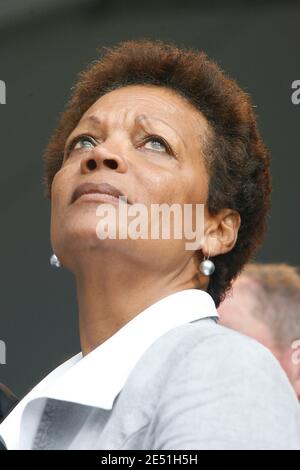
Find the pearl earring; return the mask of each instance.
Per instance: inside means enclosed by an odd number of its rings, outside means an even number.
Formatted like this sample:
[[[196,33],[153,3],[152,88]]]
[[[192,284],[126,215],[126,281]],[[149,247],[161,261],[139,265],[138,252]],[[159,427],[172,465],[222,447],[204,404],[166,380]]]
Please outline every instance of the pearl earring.
[[[58,258],[55,253],[53,253],[50,258],[50,265],[58,268],[61,267],[61,264]]]
[[[210,257],[208,256],[206,257],[204,257],[203,261],[200,263],[199,268],[202,274],[206,275],[204,276],[209,276],[213,274],[215,270],[215,265],[212,261],[208,259]]]

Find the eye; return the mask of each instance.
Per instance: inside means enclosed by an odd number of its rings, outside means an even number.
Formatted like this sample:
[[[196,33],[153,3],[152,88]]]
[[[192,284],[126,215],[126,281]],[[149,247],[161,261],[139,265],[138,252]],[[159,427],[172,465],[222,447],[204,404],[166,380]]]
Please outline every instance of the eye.
[[[74,150],[80,150],[84,149],[93,148],[95,145],[95,141],[89,136],[85,135],[82,135],[75,137],[69,144],[66,150],[66,154],[67,156]]]
[[[94,145],[90,137],[82,136],[76,140],[75,144],[72,149],[83,148],[93,147]]]
[[[171,151],[169,145],[160,137],[154,136],[152,136],[146,140],[145,144],[145,148],[156,151],[162,153],[164,152],[171,153]]]

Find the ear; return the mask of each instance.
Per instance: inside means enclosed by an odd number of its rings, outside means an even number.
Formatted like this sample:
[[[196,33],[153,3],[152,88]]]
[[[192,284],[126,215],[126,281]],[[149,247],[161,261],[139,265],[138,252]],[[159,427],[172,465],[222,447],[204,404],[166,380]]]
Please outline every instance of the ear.
[[[282,367],[286,373],[293,388],[300,402],[300,347],[299,349],[300,343],[300,339],[293,341],[290,347],[283,349],[279,349],[277,353],[275,354],[280,363]]]
[[[292,384],[297,396],[299,401],[300,401],[300,377],[296,379],[293,383],[294,384]]]
[[[299,348],[298,350],[293,352],[292,357],[289,359],[291,360],[290,365],[289,378],[295,391],[299,401],[300,401],[300,361]],[[299,344],[297,339],[298,348]]]
[[[211,257],[229,252],[234,246],[236,242],[241,221],[240,214],[234,210],[225,208],[220,210],[217,214],[205,214],[205,231],[202,249],[203,253]]]

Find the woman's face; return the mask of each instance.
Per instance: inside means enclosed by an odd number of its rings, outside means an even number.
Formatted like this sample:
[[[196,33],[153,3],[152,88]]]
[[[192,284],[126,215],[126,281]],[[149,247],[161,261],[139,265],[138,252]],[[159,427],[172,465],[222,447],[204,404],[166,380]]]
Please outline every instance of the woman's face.
[[[140,203],[149,209],[152,204],[185,204],[206,203],[208,194],[208,176],[202,151],[208,127],[206,119],[177,93],[162,87],[138,85],[131,85],[109,92],[96,101],[85,113],[66,141],[64,158],[61,168],[54,177],[51,193],[51,237],[53,249],[66,267],[72,270],[76,269],[75,260],[80,258],[80,254],[91,250],[95,253],[109,249],[130,259],[146,264],[150,267],[168,270],[185,262],[193,256],[193,252],[185,250],[185,239],[156,240],[146,239],[112,239],[100,240],[97,234],[96,227],[99,222],[99,217],[96,213],[97,206],[104,202],[113,202],[104,196],[103,200],[85,196],[74,200],[74,191],[83,183],[106,183],[114,187],[127,197],[129,205]]]

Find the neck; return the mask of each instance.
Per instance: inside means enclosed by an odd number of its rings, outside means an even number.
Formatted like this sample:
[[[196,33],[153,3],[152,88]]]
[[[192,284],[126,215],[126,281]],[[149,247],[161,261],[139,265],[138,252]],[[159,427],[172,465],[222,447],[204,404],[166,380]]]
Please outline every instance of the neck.
[[[106,262],[105,256],[101,256],[101,260],[90,259],[80,265],[80,269],[75,274],[79,315],[80,339],[83,357],[105,341],[143,310],[162,298],[181,290],[198,287],[197,280],[187,276],[183,279],[173,274],[161,276],[157,271],[153,272],[140,266],[131,266],[119,260],[112,260],[111,255]],[[103,265],[103,269],[98,268]]]

